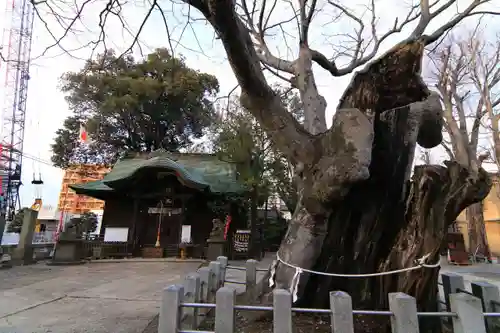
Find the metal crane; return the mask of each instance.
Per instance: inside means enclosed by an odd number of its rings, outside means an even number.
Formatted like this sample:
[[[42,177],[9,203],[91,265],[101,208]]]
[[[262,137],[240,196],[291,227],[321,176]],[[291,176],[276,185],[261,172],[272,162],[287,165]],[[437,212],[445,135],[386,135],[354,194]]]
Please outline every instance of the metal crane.
[[[30,76],[29,72],[33,25],[35,12],[33,6],[29,0],[8,0],[6,5],[2,45],[1,49],[0,68],[5,75],[3,108],[0,115],[0,213],[5,216],[7,220],[12,220],[16,210],[20,206],[19,189],[22,184],[21,179],[23,149],[27,95]]]

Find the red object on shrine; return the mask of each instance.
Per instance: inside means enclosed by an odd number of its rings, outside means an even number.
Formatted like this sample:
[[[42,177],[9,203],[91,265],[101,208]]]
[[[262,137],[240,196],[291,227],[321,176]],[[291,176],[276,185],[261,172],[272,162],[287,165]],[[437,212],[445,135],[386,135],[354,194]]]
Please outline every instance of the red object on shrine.
[[[227,240],[227,236],[228,234],[231,221],[231,216],[229,215],[226,216],[226,221],[224,233],[224,240]]]

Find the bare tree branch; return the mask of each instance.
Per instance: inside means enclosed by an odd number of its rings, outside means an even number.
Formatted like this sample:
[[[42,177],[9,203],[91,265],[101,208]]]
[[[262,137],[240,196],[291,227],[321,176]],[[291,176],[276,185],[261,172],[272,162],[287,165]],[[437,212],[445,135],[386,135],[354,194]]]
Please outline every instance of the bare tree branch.
[[[315,62],[335,76],[348,74],[376,57],[382,45],[389,37],[401,33],[407,26],[417,23],[412,32],[400,45],[419,38],[427,43],[443,34],[467,16],[485,13],[477,10],[478,6],[490,3],[494,0],[470,0],[470,5],[452,20],[428,36],[423,35],[430,22],[455,4],[458,0],[422,0],[418,4],[410,6],[405,16],[401,20],[397,18],[387,31],[379,32],[377,28],[378,15],[374,0],[369,0],[366,8],[370,15],[367,21],[338,0],[331,0],[318,4],[317,0],[298,0],[298,5],[290,1],[280,2],[276,0],[241,0],[223,4],[210,0],[172,0],[171,4],[188,4],[187,21],[181,31],[179,40],[174,41],[165,13],[166,5],[155,0],[148,0],[145,15],[136,31],[132,32],[127,25],[122,13],[125,0],[106,0],[99,16],[99,33],[97,39],[85,44],[94,50],[100,45],[107,49],[108,38],[105,27],[111,17],[116,18],[132,37],[132,41],[121,55],[129,54],[134,48],[141,48],[140,37],[146,23],[154,12],[159,12],[165,27],[170,50],[173,54],[185,31],[192,28],[191,23],[196,20],[191,16],[191,7],[199,10],[215,29],[216,36],[220,38],[229,54],[237,47],[243,46],[241,42],[230,45],[234,41],[224,40],[228,28],[217,22],[219,14],[214,14],[212,10],[219,7],[232,8],[227,19],[224,23],[236,28],[244,36],[245,58],[248,63],[244,73],[233,68],[244,93],[250,86],[241,85],[243,79],[261,83],[253,88],[255,92],[266,85],[262,71],[266,70],[278,78],[286,81],[298,89],[304,102],[305,128],[308,133],[315,135],[326,131],[326,99],[319,94],[312,64]],[[357,24],[353,34],[346,34],[352,41],[352,46],[339,51],[336,55],[351,56],[350,60],[345,67],[339,68],[332,58],[328,58],[310,45],[309,37],[314,18],[326,8],[334,11],[338,17],[346,18]],[[47,31],[52,32],[38,10],[43,5],[63,29],[63,34],[58,36],[52,34],[53,42],[44,52],[58,45],[66,53],[71,53],[61,43],[75,27],[76,22],[81,22],[83,11],[92,0],[81,0],[83,5],[76,5],[75,15],[66,15],[63,10],[57,11],[58,1],[39,1],[31,0],[37,11],[37,15],[45,24]],[[274,51],[266,39],[278,33],[283,35],[283,42],[293,55],[285,57]],[[287,36],[291,34],[289,27],[296,24],[298,36],[294,36],[299,45],[288,44]],[[269,120],[266,128],[276,130],[281,127],[282,120],[278,121],[279,113],[275,113],[274,123]],[[303,132],[302,126],[294,125],[289,129],[297,127],[299,133]],[[287,9],[286,16],[281,15],[283,9]],[[259,75],[259,79],[249,79],[254,75]],[[196,33],[193,40],[197,41]],[[302,136],[303,141],[309,140]]]
[[[255,45],[259,59],[265,64],[278,70],[290,73],[294,73],[293,66],[293,62],[281,59],[273,55],[270,51],[265,41],[266,30],[269,29],[266,25],[276,6],[276,1],[273,5],[266,19],[265,20],[266,0],[262,1],[261,5],[260,14],[257,22],[254,21],[254,8],[250,11],[247,4],[247,1],[243,0],[242,3],[243,15],[240,16],[248,29],[249,29],[251,36],[255,42]],[[292,21],[297,19],[297,15],[294,15],[293,17],[287,20],[283,21],[284,22]],[[256,5],[256,1],[254,1],[254,6]]]
[[[260,59],[255,49],[251,38],[251,34],[237,15],[234,6],[226,2],[217,1],[205,5],[198,4],[198,8],[216,30],[223,44],[236,77],[242,91],[241,95],[242,105],[250,111],[266,130],[275,144],[295,162],[305,162],[309,160],[313,139],[284,107],[281,100],[267,83],[260,67]]]
[[[307,8],[308,0],[300,0],[300,20],[301,24],[300,39],[300,43],[306,45],[308,44],[308,37],[309,27],[311,23],[312,19],[314,13],[316,8],[317,0],[311,0],[310,7],[308,11]]]
[[[454,155],[452,151],[449,147],[449,146],[444,143],[441,143],[442,148],[443,147],[447,154],[450,160],[455,160]]]
[[[481,129],[484,133],[483,119],[487,114],[492,126],[492,132],[498,131],[498,123],[493,112],[493,108],[489,106],[490,96],[488,87],[494,87],[500,79],[495,76],[499,62],[499,44],[494,47],[486,48],[485,43],[480,37],[479,24],[465,39],[457,40],[452,36],[447,39],[445,44],[430,54],[434,64],[433,78],[436,82],[435,86],[439,92],[444,106],[445,127],[451,140],[454,158],[462,164],[474,168],[480,166],[482,162],[479,158],[478,152]],[[472,123],[468,123],[468,119],[472,119]]]
[[[456,58],[452,46],[454,40],[450,40],[447,45],[444,45],[434,56],[436,57],[435,62],[439,66],[434,73],[435,78],[437,82],[436,87],[440,94],[441,100],[444,105],[444,116],[446,125],[453,149],[455,159],[461,164],[467,167],[471,167],[471,161],[475,159],[472,154],[469,144],[465,114],[462,97],[459,91],[462,83],[459,78],[463,77],[465,68],[463,65],[463,54],[459,54]],[[457,108],[457,102],[461,107]]]
[[[494,160],[498,167],[500,164],[500,139],[499,116],[498,110],[494,110],[500,105],[500,36],[497,36],[496,41],[489,42],[482,40],[475,33],[466,43],[462,44],[462,49],[471,55],[471,60],[469,64],[469,70],[471,74],[472,83],[478,92],[480,102],[481,112],[488,115],[490,124],[491,134],[491,138],[493,142]]]
[[[470,4],[464,11],[459,13],[451,20],[439,28],[429,35],[423,35],[431,21],[455,4],[457,0],[448,0],[439,7],[441,0],[436,0],[430,4],[428,0],[421,0],[419,4],[410,7],[406,16],[401,22],[396,18],[392,27],[384,33],[378,32],[374,23],[374,19],[377,15],[374,0],[369,8],[372,13],[371,36],[371,51],[366,54],[360,51],[364,42],[363,33],[365,26],[363,20],[337,1],[329,0],[330,4],[354,21],[359,27],[354,37],[352,38],[356,40],[356,46],[350,55],[352,58],[349,64],[343,68],[338,68],[334,60],[313,49],[313,60],[334,76],[342,76],[350,73],[358,67],[363,65],[375,58],[379,51],[382,43],[389,37],[401,32],[405,28],[418,19],[418,24],[407,38],[400,42],[401,45],[420,38],[428,45],[436,41],[440,38],[448,31],[467,17],[474,15],[484,15],[486,14],[499,15],[500,12],[484,11],[474,11],[477,7],[491,2],[491,0],[471,0]],[[435,10],[431,12],[432,8],[436,8]]]
[[[432,34],[424,36],[424,39],[427,45],[432,43],[436,41],[449,30],[455,26],[467,17],[478,15],[500,15],[500,12],[488,11],[474,11],[478,6],[492,2],[489,0],[473,0],[469,6],[462,12],[458,14],[451,20],[446,23],[439,28],[435,30]],[[427,21],[427,25],[429,24],[431,19],[435,17],[454,3],[454,1],[450,0],[451,4],[449,5],[440,12],[439,10],[431,15],[429,21]],[[446,3],[443,7],[447,5]],[[416,37],[415,35],[411,37]]]
[[[467,16],[488,13],[478,11],[478,7],[493,0],[470,0],[470,6],[427,37],[424,33],[430,22],[455,4],[457,0],[422,0],[416,5],[412,5],[402,20],[396,19],[390,28],[384,32],[377,31],[378,16],[374,0],[370,0],[367,9],[370,15],[367,22],[353,10],[336,0],[328,0],[324,5],[314,0],[299,0],[297,9],[292,2],[284,2],[288,9],[287,14],[277,22],[270,17],[284,8],[278,0],[244,0],[231,2],[210,0],[172,0],[171,4],[188,4],[187,22],[181,30],[179,40],[174,41],[165,13],[166,5],[155,0],[150,0],[146,4],[146,12],[137,30],[129,33],[134,37],[122,55],[130,53],[134,48],[141,47],[140,37],[146,23],[155,11],[159,12],[165,27],[170,50],[173,54],[185,31],[192,27],[191,7],[198,9],[205,19],[214,27],[216,36],[223,44],[240,87],[244,104],[262,124],[277,144],[294,162],[310,160],[311,145],[315,135],[326,132],[326,100],[319,94],[312,64],[316,62],[335,76],[348,74],[376,57],[382,45],[389,37],[402,32],[404,28],[416,23],[412,31],[402,44],[417,38],[427,43],[440,36]],[[326,7],[335,10],[340,17],[348,18],[357,25],[351,37],[354,47],[341,52],[352,57],[345,67],[339,69],[335,62],[310,46],[311,27],[314,19]],[[58,45],[66,54],[71,52],[62,46],[62,42],[75,28],[91,0],[82,0],[81,5],[76,5],[74,15],[68,15],[58,8],[58,1],[41,1],[31,0],[47,30],[52,32],[39,9],[43,6],[63,29],[61,36],[52,34],[53,42],[46,51]],[[290,116],[266,81],[263,71],[268,71],[280,79],[285,80],[298,89],[304,105],[305,125],[300,125]],[[111,17],[117,18],[126,31],[130,31],[122,15],[123,0],[107,0],[99,14],[99,33],[97,39],[86,44],[95,50],[99,44],[107,48],[106,26]],[[297,29],[298,52],[291,57],[281,57],[278,52],[273,50],[267,39],[274,34],[290,34],[288,27],[295,24]],[[461,130],[466,127],[462,121]],[[461,104],[454,104],[455,109]]]

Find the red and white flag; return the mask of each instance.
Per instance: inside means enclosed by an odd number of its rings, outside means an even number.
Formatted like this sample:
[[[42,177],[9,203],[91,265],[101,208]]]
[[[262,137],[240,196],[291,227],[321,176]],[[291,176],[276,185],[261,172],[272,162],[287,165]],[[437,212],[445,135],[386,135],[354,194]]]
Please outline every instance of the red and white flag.
[[[84,124],[80,124],[80,126],[79,139],[80,143],[87,143],[88,141],[88,136],[86,128],[82,125]]]

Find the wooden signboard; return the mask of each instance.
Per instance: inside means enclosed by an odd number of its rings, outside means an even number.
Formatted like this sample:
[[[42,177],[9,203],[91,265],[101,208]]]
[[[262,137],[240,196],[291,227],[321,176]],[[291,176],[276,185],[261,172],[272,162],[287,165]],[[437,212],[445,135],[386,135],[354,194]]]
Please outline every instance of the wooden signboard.
[[[236,231],[233,238],[233,258],[237,256],[238,257],[247,257],[249,253],[250,245],[250,238],[251,234],[250,230],[245,230],[239,229],[241,230],[236,230]]]

